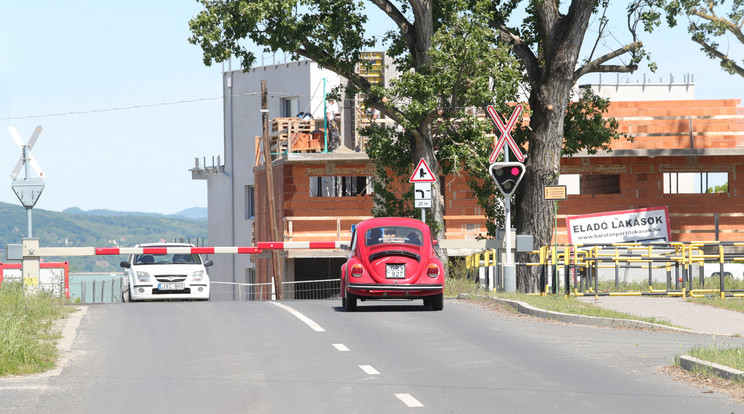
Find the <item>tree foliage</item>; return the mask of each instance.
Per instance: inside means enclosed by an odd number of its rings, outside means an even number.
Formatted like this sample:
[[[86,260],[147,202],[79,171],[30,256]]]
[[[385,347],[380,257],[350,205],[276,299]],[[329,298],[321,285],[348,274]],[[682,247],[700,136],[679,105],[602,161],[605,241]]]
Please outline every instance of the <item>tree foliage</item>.
[[[724,1],[678,0],[648,0],[643,5],[647,11],[646,15],[650,24],[655,25],[660,23],[661,15],[658,10],[663,9],[666,13],[666,21],[670,27],[674,27],[679,23],[678,18],[686,18],[688,32],[692,35],[691,40],[699,45],[709,58],[720,61],[721,67],[728,73],[744,76],[744,60],[732,50],[740,51],[742,48],[732,48],[728,41],[731,35],[740,46],[744,43],[744,35],[741,29],[744,22],[744,5],[740,0]],[[725,40],[724,45],[718,42]]]
[[[419,128],[418,120],[429,118],[431,138],[442,176],[453,174],[468,179],[471,187],[476,193],[489,223],[494,223],[494,187],[487,173],[488,159],[493,142],[491,122],[479,119],[476,114],[484,105],[494,105],[503,110],[509,110],[505,103],[516,101],[518,81],[522,78],[517,63],[506,47],[494,47],[492,42],[495,35],[481,13],[475,14],[461,11],[445,18],[447,25],[442,25],[433,36],[429,56],[429,64],[416,71],[403,72],[399,79],[393,80],[386,94],[408,103],[401,106],[405,128]],[[375,214],[416,217],[417,213],[411,204],[413,197],[412,187],[404,184],[417,161],[413,155],[411,142],[404,132],[373,125],[361,132],[370,138],[367,150],[368,155],[387,167],[379,172],[375,187],[377,200]],[[396,56],[403,66],[407,65],[404,53]],[[440,227],[443,223],[429,223],[433,227]],[[401,193],[400,188],[410,189]]]

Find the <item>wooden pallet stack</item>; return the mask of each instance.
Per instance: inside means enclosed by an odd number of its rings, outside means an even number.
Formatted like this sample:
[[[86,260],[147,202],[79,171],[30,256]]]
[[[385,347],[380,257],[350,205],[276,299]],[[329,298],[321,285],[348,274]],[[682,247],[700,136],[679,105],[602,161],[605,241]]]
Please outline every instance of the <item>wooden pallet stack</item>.
[[[322,146],[318,146],[318,142],[313,133],[316,129],[316,120],[312,119],[306,120],[294,117],[281,117],[272,119],[272,127],[271,150],[273,154],[284,154],[290,151],[295,152],[309,152],[320,151]]]

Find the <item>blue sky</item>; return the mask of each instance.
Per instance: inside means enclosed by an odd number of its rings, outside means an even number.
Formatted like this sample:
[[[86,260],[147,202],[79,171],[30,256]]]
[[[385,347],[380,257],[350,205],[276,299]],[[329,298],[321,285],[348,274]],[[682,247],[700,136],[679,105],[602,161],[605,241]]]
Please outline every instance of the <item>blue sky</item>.
[[[196,1],[172,0],[137,0],[122,2],[40,0],[32,2],[6,2],[0,15],[0,149],[0,202],[20,204],[12,190],[10,174],[21,153],[8,132],[8,126],[14,126],[25,141],[39,124],[44,129],[32,153],[44,170],[46,187],[35,207],[57,211],[72,207],[171,214],[187,208],[207,206],[206,181],[193,181],[188,170],[193,167],[195,157],[210,159],[223,153],[221,65],[203,66],[200,48],[188,43],[188,20],[199,12],[200,6]],[[716,62],[708,60],[690,40],[684,28],[659,30],[643,38],[659,68],[652,80],[673,76],[679,81],[688,73],[694,73],[697,99],[741,98],[744,91],[744,79],[723,73]],[[635,75],[622,75],[621,81],[640,81],[647,69],[643,66]],[[624,33],[622,20],[617,20],[613,33]],[[597,82],[596,74],[581,79],[580,83]],[[602,54],[620,44],[621,39],[601,50]],[[605,75],[604,80],[616,80],[614,75]]]

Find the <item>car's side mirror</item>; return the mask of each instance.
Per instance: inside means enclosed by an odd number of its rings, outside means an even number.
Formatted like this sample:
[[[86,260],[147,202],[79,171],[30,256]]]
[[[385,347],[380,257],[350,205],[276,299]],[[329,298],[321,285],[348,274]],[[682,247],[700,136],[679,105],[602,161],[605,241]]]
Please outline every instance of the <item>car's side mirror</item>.
[[[350,246],[346,244],[341,244],[340,247],[340,249],[345,250],[350,250]]]
[[[121,263],[120,261],[120,267],[126,268],[130,268],[131,267],[130,263],[126,261],[122,261]]]
[[[212,260],[210,259],[206,260],[203,264],[205,267],[209,267],[213,265],[214,264]]]

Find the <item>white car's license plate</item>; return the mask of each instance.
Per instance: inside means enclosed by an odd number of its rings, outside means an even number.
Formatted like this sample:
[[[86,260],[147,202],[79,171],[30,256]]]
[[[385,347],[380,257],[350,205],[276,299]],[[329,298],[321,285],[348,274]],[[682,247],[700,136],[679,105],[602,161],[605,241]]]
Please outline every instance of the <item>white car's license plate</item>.
[[[185,284],[183,283],[162,283],[158,284],[158,289],[161,290],[184,290],[185,288]]]
[[[386,264],[386,278],[393,279],[400,279],[405,278],[405,264]]]

